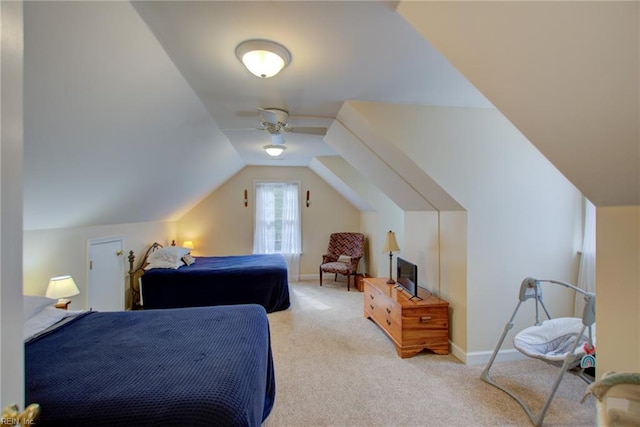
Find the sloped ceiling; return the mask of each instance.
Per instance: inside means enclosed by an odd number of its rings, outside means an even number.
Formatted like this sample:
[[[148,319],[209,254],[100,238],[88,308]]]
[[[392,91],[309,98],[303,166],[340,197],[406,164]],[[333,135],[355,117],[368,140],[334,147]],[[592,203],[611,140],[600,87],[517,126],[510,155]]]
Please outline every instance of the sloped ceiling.
[[[254,164],[308,166],[315,156],[335,155],[338,151],[320,138],[288,136],[286,157],[272,162],[260,148],[270,140],[263,133],[226,130],[256,126],[255,107],[274,106],[289,109],[300,125],[330,126],[346,100],[412,104],[494,108],[487,98],[596,205],[640,204],[640,148],[638,144],[638,21],[640,13],[636,2],[402,2],[397,13],[395,2],[167,2],[25,2],[25,82],[24,227],[34,229],[175,219],[245,165]],[[293,54],[292,64],[271,80],[260,80],[248,74],[233,53],[238,42],[255,37],[270,38],[285,44]],[[470,82],[482,90],[487,99]]]
[[[111,224],[172,219],[243,167],[243,162],[228,140],[218,128],[207,110],[130,5],[123,2],[25,2],[25,64],[24,229],[58,228],[102,224]]]
[[[398,10],[415,28],[480,90],[578,189],[596,205],[640,205],[639,72],[639,37],[640,2],[588,2],[418,2],[408,1],[400,3]]]
[[[289,109],[297,126],[330,126],[345,100],[351,99],[383,102],[492,108],[491,104],[449,64],[395,10],[396,2],[270,2],[166,1],[136,2],[25,2],[25,130],[24,229],[56,228],[176,219],[245,165],[308,166],[314,157],[337,154],[322,138],[288,134],[286,155],[274,162],[261,149],[270,140],[264,132],[227,130],[258,126],[256,107],[276,107]],[[249,74],[234,55],[236,45],[247,38],[269,38],[286,45],[292,53],[292,63],[273,79],[261,80]]]

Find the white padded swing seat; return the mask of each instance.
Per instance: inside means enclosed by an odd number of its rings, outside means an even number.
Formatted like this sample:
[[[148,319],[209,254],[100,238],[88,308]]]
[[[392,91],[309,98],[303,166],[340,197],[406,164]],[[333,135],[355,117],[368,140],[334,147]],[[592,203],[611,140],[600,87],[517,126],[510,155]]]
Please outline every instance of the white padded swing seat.
[[[517,334],[514,338],[514,347],[519,351],[527,356],[540,359],[551,362],[563,362],[568,352],[573,348],[576,339],[580,338],[580,342],[573,353],[578,356],[585,354],[583,346],[588,342],[588,337],[583,335],[579,337],[583,327],[582,318],[555,318],[543,321],[541,325],[528,327]],[[593,332],[593,344],[595,347],[595,323],[592,328]],[[588,334],[588,329],[586,329],[584,334]]]

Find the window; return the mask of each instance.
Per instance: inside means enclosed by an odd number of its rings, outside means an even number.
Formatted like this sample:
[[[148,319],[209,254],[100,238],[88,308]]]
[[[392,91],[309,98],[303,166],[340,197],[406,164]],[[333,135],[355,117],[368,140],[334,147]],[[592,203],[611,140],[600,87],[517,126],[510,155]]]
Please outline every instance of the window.
[[[295,183],[273,183],[265,182],[255,184],[256,204],[254,238],[253,253],[271,253],[292,254],[299,255],[301,251],[300,224],[299,185]]]

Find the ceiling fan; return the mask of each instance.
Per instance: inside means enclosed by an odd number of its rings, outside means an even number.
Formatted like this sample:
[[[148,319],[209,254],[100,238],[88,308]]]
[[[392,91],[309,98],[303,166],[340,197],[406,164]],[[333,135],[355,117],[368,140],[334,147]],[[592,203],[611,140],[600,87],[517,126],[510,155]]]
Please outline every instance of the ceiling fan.
[[[289,114],[286,110],[278,108],[258,108],[257,110],[260,120],[261,127],[240,129],[225,129],[228,130],[254,130],[265,131],[270,134],[273,144],[285,144],[283,133],[292,133],[323,136],[327,133],[327,127],[297,127],[289,125]]]

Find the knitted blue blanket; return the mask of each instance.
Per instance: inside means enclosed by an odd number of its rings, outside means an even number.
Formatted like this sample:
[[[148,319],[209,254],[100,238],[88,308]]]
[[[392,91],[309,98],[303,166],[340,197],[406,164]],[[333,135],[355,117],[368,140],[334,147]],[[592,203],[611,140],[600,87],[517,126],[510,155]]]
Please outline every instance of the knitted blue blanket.
[[[275,396],[275,383],[268,320],[264,308],[258,305],[227,306],[118,312],[89,312],[51,332],[40,336],[25,345],[26,401],[40,404],[42,411],[37,426],[176,426],[259,426],[271,411]]]

